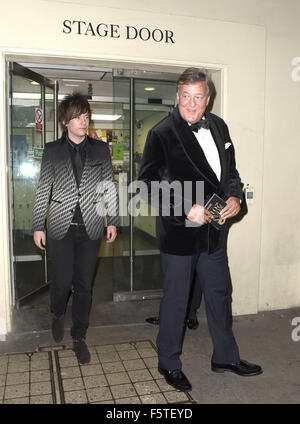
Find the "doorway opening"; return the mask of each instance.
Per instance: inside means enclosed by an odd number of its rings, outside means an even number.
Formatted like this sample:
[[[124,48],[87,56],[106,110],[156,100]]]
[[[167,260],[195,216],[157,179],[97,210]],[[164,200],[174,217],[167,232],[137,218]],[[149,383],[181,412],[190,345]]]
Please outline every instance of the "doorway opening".
[[[9,92],[10,140],[11,244],[14,305],[18,308],[23,305],[39,305],[44,297],[48,299],[48,285],[51,281],[51,256],[46,252],[45,256],[33,245],[31,229],[32,210],[44,144],[60,137],[61,131],[57,123],[57,106],[66,95],[78,92],[88,97],[92,112],[89,135],[108,144],[111,154],[115,183],[121,194],[120,206],[129,204],[127,186],[137,178],[141,158],[148,131],[162,119],[170,114],[175,106],[176,92],[176,81],[180,72],[162,72],[131,69],[94,66],[69,65],[45,63],[35,63],[23,58],[19,61],[9,63],[10,85]],[[115,304],[125,300],[160,299],[162,291],[162,275],[159,252],[156,242],[155,216],[141,217],[133,217],[123,210],[120,219],[120,230],[117,240],[112,244],[106,244],[104,236],[99,250],[97,267],[95,272],[93,304]],[[221,87],[221,70],[215,70],[211,73],[217,93]],[[221,99],[217,97],[213,104],[213,112],[221,113]],[[39,112],[43,116],[39,124]],[[106,318],[101,322],[110,324]]]

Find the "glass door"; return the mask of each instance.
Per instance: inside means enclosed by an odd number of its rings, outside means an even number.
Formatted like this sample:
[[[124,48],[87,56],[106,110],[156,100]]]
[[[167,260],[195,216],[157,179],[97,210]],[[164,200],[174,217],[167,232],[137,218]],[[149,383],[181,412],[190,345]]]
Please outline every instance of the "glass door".
[[[148,132],[151,128],[171,113],[175,105],[176,93],[176,86],[174,81],[145,80],[135,79],[134,116],[134,137],[133,160],[133,181],[138,178],[140,162],[143,152]],[[148,210],[147,216],[139,215],[133,218],[133,244],[134,258],[133,291],[138,292],[144,292],[144,295],[151,295],[150,291],[162,290],[162,274],[160,253],[157,246],[156,235],[156,219],[155,212],[150,205],[144,205]]]
[[[114,115],[119,118],[113,122],[112,138],[109,144],[111,154],[115,183],[119,194],[120,222],[120,227],[117,239],[114,243],[113,268],[112,266],[113,274],[112,278],[113,284],[113,295],[114,299],[117,294],[130,292],[132,276],[132,264],[131,257],[132,245],[131,218],[128,212],[128,204],[129,200],[128,187],[131,181],[132,153],[131,107],[132,96],[131,93],[131,81],[127,78],[113,78]]]
[[[46,285],[50,278],[47,264],[49,260],[47,253],[43,254],[34,244],[32,236],[32,215],[44,144],[56,138],[56,119],[55,115],[57,91],[54,84],[42,76],[16,63],[9,63],[10,84],[9,95],[10,139],[10,196],[11,218],[11,247],[12,251],[14,284],[13,296],[15,304],[22,300]]]
[[[162,289],[162,275],[160,253],[157,247],[156,236],[156,219],[150,205],[144,205],[148,210],[148,216],[133,216],[127,211],[132,194],[128,192],[128,186],[138,178],[139,166],[148,132],[159,121],[170,114],[174,107],[176,96],[176,74],[169,75],[157,74],[157,79],[138,78],[139,72],[134,70],[133,75],[114,76],[114,87],[115,115],[121,117],[115,121],[113,133],[111,150],[116,183],[119,191],[120,221],[121,226],[113,256],[113,282],[114,300],[121,300],[152,297],[156,291]]]

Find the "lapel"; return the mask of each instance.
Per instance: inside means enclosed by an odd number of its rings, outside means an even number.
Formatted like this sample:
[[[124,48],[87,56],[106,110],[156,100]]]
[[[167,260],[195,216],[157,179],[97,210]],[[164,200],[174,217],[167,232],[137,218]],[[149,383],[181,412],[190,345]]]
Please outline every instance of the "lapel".
[[[69,150],[68,143],[65,136],[60,139],[61,144],[61,148],[59,152],[59,156],[60,156],[59,160],[65,167],[68,178],[74,188],[78,187],[77,186],[76,181],[74,174],[71,160]]]
[[[172,113],[172,117],[176,133],[179,140],[189,160],[197,172],[201,177],[209,182],[217,190],[220,183],[219,182],[214,172],[207,161],[204,153],[198,141],[189,127],[188,123],[181,117],[177,106]],[[217,137],[218,137],[217,130],[214,128]],[[217,144],[218,150],[220,154],[219,146]],[[215,136],[212,132],[213,138],[215,138]],[[219,139],[218,143],[223,140]]]

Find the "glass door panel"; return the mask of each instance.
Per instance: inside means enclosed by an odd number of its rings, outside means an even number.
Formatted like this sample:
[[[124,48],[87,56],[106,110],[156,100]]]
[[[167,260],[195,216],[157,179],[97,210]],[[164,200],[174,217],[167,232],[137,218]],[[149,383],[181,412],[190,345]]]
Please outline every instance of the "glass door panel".
[[[30,74],[29,70],[13,63],[10,68],[10,167],[11,203],[12,245],[14,285],[14,301],[18,302],[40,288],[46,285],[47,281],[46,263],[44,254],[34,245],[32,235],[32,215],[44,144],[45,124],[45,114],[41,120],[41,111],[49,115],[47,108],[53,108],[54,95],[45,108],[44,85],[40,78],[36,78],[34,73]],[[49,130],[51,129],[51,120]]]
[[[108,143],[111,151],[112,163],[114,174],[114,178],[119,196],[120,218],[120,227],[117,239],[114,243],[113,270],[113,292],[117,293],[130,291],[131,279],[130,249],[131,243],[131,232],[130,217],[128,213],[128,200],[129,202],[128,188],[131,178],[130,123],[130,80],[126,78],[114,78],[113,83],[114,109],[114,114],[117,119],[113,122],[112,138]]]
[[[55,140],[56,136],[55,135],[55,91],[54,87],[47,87],[46,85],[45,90],[45,120],[44,118],[45,126],[45,143]]]
[[[160,256],[156,240],[156,218],[148,204],[148,216],[142,216],[132,217],[128,212],[128,206],[132,195],[128,193],[128,185],[138,178],[139,166],[148,132],[152,127],[171,112],[174,106],[176,95],[175,82],[119,77],[114,77],[114,113],[121,117],[114,123],[111,151],[116,183],[119,191],[120,217],[121,227],[117,240],[114,244],[113,269],[113,283],[114,299],[119,300],[134,296],[141,296],[142,292],[160,289],[162,288],[162,276]]]
[[[148,132],[154,125],[170,114],[174,106],[176,95],[176,88],[174,82],[148,80],[136,80],[135,81],[134,117],[134,151],[133,155],[134,165],[134,180],[138,178],[139,166]],[[148,204],[148,216],[140,216],[134,217],[133,222],[134,266],[133,291],[139,291],[156,290],[162,288],[162,275],[160,253],[157,246],[156,233],[156,220],[155,211]]]
[[[56,92],[54,87],[45,86],[44,91],[45,91],[44,108],[44,112],[45,116],[44,121],[44,137],[45,143],[50,142],[57,139],[56,118],[55,113],[56,115],[56,109],[55,104],[56,106],[55,94]],[[46,248],[45,255],[45,260],[46,264],[45,271],[45,280],[46,284],[51,281],[51,257],[50,253]]]

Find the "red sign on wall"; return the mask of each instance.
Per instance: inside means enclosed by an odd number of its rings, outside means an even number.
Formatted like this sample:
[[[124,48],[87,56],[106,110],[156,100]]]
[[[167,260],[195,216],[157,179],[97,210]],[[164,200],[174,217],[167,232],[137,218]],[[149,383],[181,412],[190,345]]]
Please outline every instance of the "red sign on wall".
[[[42,130],[43,128],[43,110],[40,108],[35,108],[35,126],[37,130]]]

